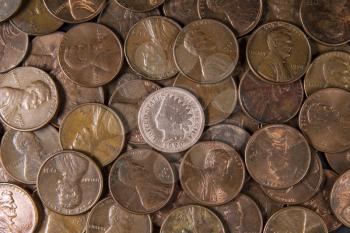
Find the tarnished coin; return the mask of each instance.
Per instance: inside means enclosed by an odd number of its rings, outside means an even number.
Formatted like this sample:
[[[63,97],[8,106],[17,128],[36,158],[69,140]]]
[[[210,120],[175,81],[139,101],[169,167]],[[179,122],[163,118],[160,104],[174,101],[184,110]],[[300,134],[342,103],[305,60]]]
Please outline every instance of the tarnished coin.
[[[0,163],[0,183],[11,183],[15,184],[18,182],[10,176],[4,167],[2,163]],[[0,155],[1,157],[1,153]]]
[[[328,163],[333,170],[339,174],[343,174],[345,172],[350,169],[350,149],[347,150],[342,152],[336,153],[325,153],[326,158]]]
[[[221,122],[227,118],[234,110],[237,102],[238,97],[237,90],[235,82],[232,77],[230,77],[220,82],[213,84],[198,83],[191,80],[187,78],[183,75],[179,74],[176,79],[173,85],[187,90],[194,94],[198,98],[201,103],[204,110],[206,121],[206,125],[212,125],[217,124]]]
[[[293,24],[299,26],[301,26],[301,22],[299,12],[301,1],[302,0],[267,0],[265,6],[266,7],[265,12],[264,20],[262,20],[267,22],[276,21],[285,21]]]
[[[264,186],[275,189],[282,189],[291,187],[301,181],[307,173],[311,162],[311,153],[309,145],[303,135],[295,129],[286,125],[271,125],[263,128],[254,133],[248,142],[245,154],[245,158],[246,166],[250,174],[255,181]]]
[[[79,105],[72,110],[62,121],[59,133],[60,135],[60,142],[63,149],[69,149],[81,151],[92,157],[104,166],[115,160],[122,150],[124,145],[125,137],[124,128],[122,122],[117,114],[115,113],[109,108],[101,104],[92,103]]]
[[[123,59],[123,51],[122,46],[117,36],[109,29],[105,26],[94,23],[83,23],[85,24],[80,24],[69,30],[65,35],[60,45],[58,59],[64,73],[74,82],[79,85],[87,87],[94,87],[101,86],[111,81],[118,73],[122,67]]]
[[[102,10],[106,0],[43,0],[44,4],[52,15],[61,20],[68,23],[81,23],[89,20],[95,17]]]
[[[121,6],[131,11],[138,12],[146,12],[156,8],[165,2],[163,1],[165,0],[114,0]]]
[[[304,102],[299,115],[299,125],[304,134],[309,138],[314,148],[320,151],[331,153],[335,153],[344,151],[350,148],[350,101],[349,103],[350,93],[344,90],[335,88],[328,88],[319,91],[313,94]]]
[[[289,84],[273,84],[267,83],[261,80],[249,70],[243,77],[240,82],[239,89],[239,98],[241,107],[246,114],[255,120],[264,123],[284,123],[296,116],[303,102],[304,92],[302,82],[299,80]]]
[[[247,44],[246,55],[249,65],[253,72],[264,81],[275,83],[291,83],[301,78],[306,71],[311,61],[311,48],[307,38],[303,31],[298,28],[298,27],[286,22],[276,21],[261,25],[251,36]]]
[[[341,51],[333,51],[321,55],[314,60],[310,66],[305,76],[304,83],[305,93],[309,96],[315,92],[321,89],[332,87],[333,88],[341,88],[350,91],[350,53]]]
[[[98,233],[102,232],[107,233],[131,232],[144,233],[152,233],[152,224],[151,219],[149,215],[137,215],[126,211],[118,205],[115,202],[112,198],[106,198],[99,202],[90,212],[86,227],[86,233]]]
[[[121,118],[124,123],[125,130],[128,135],[128,143],[137,143],[144,144],[145,142],[138,128],[137,119],[139,110],[141,105],[146,97],[153,92],[160,89],[158,85],[150,81],[140,79],[127,82],[119,86],[114,92],[109,101],[109,105]]]
[[[175,175],[169,162],[162,155],[155,151],[147,149],[134,149],[126,152],[119,157],[113,165],[109,177],[109,184],[110,192],[114,200],[121,206],[132,213],[143,214],[155,212],[165,206],[169,201],[174,191],[175,185]]]
[[[350,2],[347,0],[337,0],[333,1],[325,0],[318,0],[314,1],[306,0],[302,0],[301,5],[300,11],[300,15],[302,22],[303,27],[306,32],[310,37],[319,42],[324,44],[333,45],[337,45],[344,44],[350,41],[350,21],[349,17],[350,13]],[[317,12],[317,14],[310,14],[310,12]]]
[[[241,194],[232,201],[224,205],[218,206],[213,208],[218,215],[222,219],[224,224],[228,229],[228,233],[244,232],[255,233],[261,233],[263,229],[263,220],[261,212],[258,206],[251,198],[243,194]]]
[[[0,203],[1,225],[0,230],[4,233],[34,233],[37,226],[39,217],[37,208],[31,196],[23,189],[15,185],[6,183],[0,183]]]
[[[207,208],[195,205],[186,205],[188,206],[181,207],[176,209],[171,212],[164,222],[161,228],[160,233],[172,233],[177,232],[186,233],[190,232],[199,233],[225,233],[225,228],[220,219],[211,211]]]
[[[27,52],[29,42],[28,35],[14,27],[10,22],[7,21],[0,23],[0,73],[5,72],[17,66],[24,58]],[[2,6],[0,1],[0,12]]]
[[[181,23],[182,25],[186,25],[194,21],[199,19],[199,15],[197,9],[197,4],[198,0],[166,0],[163,6],[163,9],[165,16],[172,18],[177,21]]]
[[[216,83],[228,77],[234,70],[238,62],[239,56],[239,49],[237,39],[231,30],[223,24],[215,20],[205,19],[193,22],[187,25],[178,35],[174,46],[174,55],[176,64],[179,70],[187,77],[196,82],[205,83]]]
[[[223,122],[223,123],[228,124],[232,124],[244,129],[252,133],[258,130],[259,129],[261,124],[257,121],[247,116],[241,108],[239,104],[237,104],[235,109],[233,113],[226,119]]]
[[[213,206],[221,205],[227,203],[237,196],[243,186],[245,178],[245,171],[244,164],[239,154],[231,147],[221,142],[215,141],[208,141],[206,142],[201,142],[192,147],[186,154],[181,163],[180,172],[180,181],[184,190],[189,196],[191,198],[202,205]]]
[[[45,7],[43,0],[24,0],[18,12],[11,19],[11,23],[20,30],[31,35],[41,35],[48,34],[55,31],[63,25],[63,22],[57,19],[51,15]]]
[[[310,41],[310,46],[311,44],[313,56],[322,54],[328,52],[335,51],[339,51],[339,50],[350,53],[350,44],[345,44],[334,46],[326,45],[319,43],[315,41]]]
[[[65,150],[58,152],[48,159],[40,168],[37,180],[37,187],[40,198],[44,205],[49,209],[59,214],[66,215],[77,215],[85,212],[92,208],[99,199],[102,192],[103,184],[103,180],[102,175],[98,167],[88,156],[76,151]]]
[[[58,131],[53,126],[48,126],[39,130],[31,132],[24,132],[12,130],[6,132],[1,143],[1,161],[4,167],[11,176],[22,183],[31,184],[35,184],[38,172],[40,167],[46,159],[56,152],[60,150]]]
[[[21,6],[22,2],[22,0],[0,0],[0,4],[1,8],[0,9],[0,22],[4,21],[11,17],[14,13],[16,13],[20,6]]]
[[[276,213],[270,218],[266,224],[264,229],[264,233],[271,233],[282,232],[287,233],[291,232],[306,233],[328,233],[327,227],[321,217],[313,211],[306,208],[300,207],[288,207],[290,208],[285,208],[281,210]]]
[[[331,208],[333,212],[339,221],[342,222],[345,226],[350,227],[350,175],[350,171],[348,170],[339,177],[334,184],[332,190],[331,189],[330,202]]]
[[[196,143],[200,138],[204,128],[205,119],[203,110],[198,100],[189,92],[180,88],[172,87],[167,87],[154,92],[147,97],[141,106],[138,117],[138,123],[141,134],[147,143],[154,148],[160,151],[171,153],[185,151]]]
[[[242,36],[248,33],[253,30],[258,23],[262,15],[263,9],[263,0],[198,0],[198,11],[201,18],[208,18],[215,19],[221,21],[225,23],[233,29],[237,36]]]
[[[148,79],[155,80],[167,79],[177,74],[178,71],[175,64],[173,56],[173,47],[174,41],[181,28],[176,22],[171,20],[168,18],[160,16],[152,16],[138,21],[130,30],[125,41],[124,49],[126,58],[131,68],[143,76]]]
[[[0,118],[5,124],[11,128],[23,131],[32,131],[40,128],[47,124],[54,116],[58,107],[58,94],[55,84],[49,75],[42,70],[32,67],[20,67],[0,76]]]

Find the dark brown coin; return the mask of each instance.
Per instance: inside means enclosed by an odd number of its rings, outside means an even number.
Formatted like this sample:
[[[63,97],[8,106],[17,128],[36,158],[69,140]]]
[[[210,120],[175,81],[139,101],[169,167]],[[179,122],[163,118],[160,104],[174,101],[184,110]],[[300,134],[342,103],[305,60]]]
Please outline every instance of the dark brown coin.
[[[350,151],[349,149],[347,150],[342,152],[336,153],[325,153],[326,158],[328,163],[333,170],[339,174],[343,174],[345,172],[350,169]]]
[[[41,166],[37,180],[37,187],[40,198],[44,205],[49,209],[59,214],[66,215],[77,215],[85,212],[92,208],[99,199],[103,188],[103,180],[102,175],[97,165],[87,156],[79,152],[66,150],[58,152],[51,157]]]
[[[174,53],[175,61],[179,70],[187,77],[196,82],[205,83],[216,83],[228,77],[234,70],[238,62],[239,54],[239,49],[237,39],[231,30],[223,24],[215,20],[207,19],[193,22],[188,25],[179,33],[174,46]]]
[[[131,11],[138,12],[146,12],[156,8],[165,2],[163,1],[165,0],[116,0],[119,5]]]
[[[223,123],[228,124],[232,124],[244,129],[251,133],[256,131],[260,128],[260,124],[258,121],[254,120],[250,117],[247,116],[241,109],[240,105],[237,105],[235,110],[234,111]]]
[[[272,84],[264,82],[261,80],[250,71],[248,71],[240,81],[239,90],[239,98],[241,106],[248,116],[262,123],[284,123],[296,116],[303,102],[304,92],[302,82],[299,80],[289,84]]]
[[[11,17],[14,13],[16,13],[20,6],[21,6],[22,2],[22,0],[0,0],[0,4],[1,8],[0,9],[0,22],[4,21]]]
[[[299,12],[301,1],[302,0],[283,0],[285,1],[277,0],[267,0],[266,3],[268,3],[264,6],[266,7],[265,12],[264,22],[277,21],[285,21],[294,24],[298,26],[301,26],[301,22]]]
[[[215,19],[221,21],[225,23],[233,29],[237,36],[242,36],[248,33],[253,30],[258,23],[262,15],[263,9],[263,0],[198,0],[198,11],[201,18],[208,18]]]
[[[310,41],[310,46],[311,44],[313,56],[322,54],[328,52],[335,51],[339,51],[339,50],[350,53],[350,44],[345,44],[334,46],[326,45],[319,43],[315,41]]]
[[[246,52],[247,61],[253,72],[264,81],[275,83],[291,83],[301,78],[306,71],[311,61],[311,48],[306,36],[302,30],[292,24],[280,21],[275,21],[262,25],[253,33],[248,42]]]
[[[299,115],[299,125],[304,134],[309,138],[314,148],[320,151],[331,153],[335,153],[344,151],[350,148],[350,103],[349,101],[350,97],[350,93],[344,90],[335,88],[328,88],[319,91],[313,94],[304,102]]]
[[[130,150],[121,155],[114,164],[109,175],[109,186],[112,197],[124,208],[132,213],[143,214],[155,212],[165,206],[169,201],[174,191],[175,185],[175,176],[172,168],[170,164],[162,155],[155,151],[147,149],[136,149],[134,150]]]
[[[310,166],[311,158],[311,153],[309,145],[303,135],[295,129],[286,125],[271,125],[263,128],[254,133],[248,142],[245,154],[245,160],[248,171],[255,181],[264,186],[275,189],[284,189],[296,184],[304,178]]]
[[[198,0],[166,0],[163,6],[163,9],[165,16],[172,18],[177,21],[181,23],[182,25],[186,25],[194,21],[199,19],[199,15],[197,9],[197,4]]]
[[[231,147],[221,142],[215,141],[210,141],[206,142],[200,142],[193,146],[186,154],[181,163],[180,172],[180,180],[183,188],[190,198],[203,205],[213,206],[220,205],[227,203],[237,196],[243,186],[245,178],[245,171],[244,164],[239,154]]]
[[[350,204],[349,200],[350,188],[350,171],[348,170],[339,177],[334,184],[331,193],[330,200],[330,204],[333,212],[339,221],[341,221],[345,226],[350,227]]]
[[[319,42],[324,44],[333,45],[337,45],[344,44],[350,41],[350,21],[349,17],[350,13],[350,2],[347,0],[337,0],[333,1],[323,0],[302,0],[300,11],[300,14],[304,30],[307,32],[310,37]],[[317,12],[317,14],[310,14],[310,12]]]

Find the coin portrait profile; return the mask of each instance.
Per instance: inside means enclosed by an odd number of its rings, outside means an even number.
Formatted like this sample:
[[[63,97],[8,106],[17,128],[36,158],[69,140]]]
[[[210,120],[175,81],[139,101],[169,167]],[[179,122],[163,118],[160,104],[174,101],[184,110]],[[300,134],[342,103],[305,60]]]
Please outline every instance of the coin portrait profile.
[[[329,60],[323,64],[322,69],[322,71],[325,83],[324,87],[339,87],[337,86],[348,88],[350,87],[350,64],[344,59],[340,57],[333,57],[335,58]]]
[[[12,191],[2,191],[0,194],[0,233],[25,233],[15,225],[14,220],[17,216],[17,207],[14,200]]]
[[[132,233],[133,228],[134,220],[133,218],[129,218],[127,214],[120,213],[118,206],[112,205],[110,208],[108,213],[109,225],[104,233]]]

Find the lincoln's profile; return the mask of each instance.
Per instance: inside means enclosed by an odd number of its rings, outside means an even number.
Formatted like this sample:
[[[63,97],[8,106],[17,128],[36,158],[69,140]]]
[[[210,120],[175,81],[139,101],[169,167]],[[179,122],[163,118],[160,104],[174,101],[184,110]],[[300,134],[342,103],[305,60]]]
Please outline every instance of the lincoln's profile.
[[[14,200],[12,191],[2,191],[0,194],[0,233],[26,233],[21,230],[15,225],[14,220],[17,216],[17,207]]]
[[[132,233],[133,226],[134,222],[132,217],[131,219],[128,214],[122,213],[117,206],[113,205],[110,208],[108,213],[109,225],[107,229],[104,233]]]

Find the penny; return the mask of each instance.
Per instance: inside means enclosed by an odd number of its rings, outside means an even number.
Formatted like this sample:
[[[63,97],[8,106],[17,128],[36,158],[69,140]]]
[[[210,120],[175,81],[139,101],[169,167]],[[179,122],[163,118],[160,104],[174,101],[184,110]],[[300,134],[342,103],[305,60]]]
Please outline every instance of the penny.
[[[310,166],[311,160],[311,153],[310,148],[304,136],[295,129],[286,125],[271,125],[263,128],[254,133],[248,142],[245,153],[245,162],[249,173],[255,181],[264,186],[274,189],[284,189],[296,184],[302,180],[306,175]]]
[[[97,233],[101,232],[108,233],[131,232],[148,233],[152,233],[152,224],[151,219],[149,215],[138,215],[130,213],[126,211],[122,208],[116,204],[112,198],[106,198],[99,202],[90,212],[86,227],[86,233]]]
[[[223,121],[223,123],[228,124],[232,124],[244,129],[251,133],[257,131],[260,127],[260,123],[250,117],[247,116],[241,108],[240,105],[237,105],[234,111],[228,118]]]
[[[276,213],[270,218],[266,224],[264,229],[264,233],[287,232],[317,233],[328,233],[327,227],[322,219],[319,215],[312,211],[306,208],[300,207],[289,207],[281,210]]]
[[[66,75],[76,84],[87,87],[94,87],[101,86],[111,81],[119,72],[122,66],[123,60],[123,51],[121,43],[115,34],[105,26],[94,23],[84,23],[76,26],[69,30],[65,35],[60,45],[58,58],[60,66]]]
[[[251,36],[247,44],[246,55],[249,65],[254,74],[261,78],[263,81],[275,83],[291,83],[301,78],[305,73],[311,61],[311,48],[306,36],[302,30],[292,24],[280,21],[274,21],[260,26]]]
[[[0,23],[0,73],[5,72],[17,66],[24,58],[27,52],[28,48],[29,41],[27,33],[22,32],[13,26],[10,22],[7,21]],[[0,1],[0,6],[1,4],[1,0]]]
[[[31,35],[41,35],[48,34],[55,31],[63,25],[63,22],[57,19],[51,15],[45,7],[43,0],[29,0],[31,1],[25,0],[27,1],[23,1],[19,10],[11,19],[11,23],[20,30]]]
[[[237,87],[232,77],[228,78],[220,82],[213,84],[203,84],[195,82],[187,78],[183,75],[179,74],[176,79],[173,85],[187,90],[194,94],[198,98],[201,103],[204,110],[206,121],[206,125],[214,125],[219,123],[223,121],[232,113],[235,108],[237,101]]]
[[[311,44],[313,56],[322,54],[327,52],[336,51],[340,51],[338,50],[344,51],[349,53],[350,51],[350,44],[345,44],[336,46],[324,45],[315,41],[310,41],[310,46]]]
[[[213,208],[224,221],[224,222],[228,228],[228,233],[243,232],[257,233],[261,233],[263,229],[263,220],[261,212],[258,206],[251,198],[244,194],[240,194],[239,196],[232,201],[224,205],[218,206]]]
[[[0,183],[14,183],[14,184],[18,182],[10,176],[2,164],[1,162],[0,165]],[[1,157],[1,153],[0,155]]]
[[[198,11],[201,18],[209,18],[218,20],[223,22],[229,26],[233,29],[237,36],[242,36],[248,33],[254,29],[258,23],[262,15],[263,9],[263,0],[220,0],[222,1],[214,0],[198,0]]]
[[[76,151],[65,150],[58,152],[49,158],[40,168],[37,180],[37,187],[40,198],[45,207],[59,214],[66,215],[77,215],[85,212],[92,208],[99,199],[103,188],[103,180],[102,175],[98,167],[88,156]]]
[[[124,128],[122,122],[117,114],[115,113],[109,108],[101,104],[95,103],[88,103],[86,104],[79,105],[69,112],[62,122],[59,133],[60,135],[60,142],[63,149],[70,149],[83,152],[92,157],[99,162],[99,164],[104,166],[115,160],[122,150],[124,145],[125,137]]]
[[[125,83],[116,88],[114,92],[109,101],[109,105],[121,118],[124,124],[125,130],[128,135],[128,143],[144,144],[145,142],[138,128],[137,122],[138,114],[140,107],[146,97],[153,92],[160,89],[158,85],[150,81],[137,79],[139,80],[130,81]],[[137,92],[134,91],[137,90]]]
[[[334,2],[335,4],[332,2],[325,0],[309,1],[311,0],[302,0],[300,10],[300,15],[303,27],[307,34],[313,39],[321,43],[329,45],[339,45],[344,44],[350,41],[350,21],[349,17],[350,11],[350,5],[349,1],[345,0],[338,0]],[[310,14],[310,12],[317,12],[317,14]]]
[[[221,142],[215,141],[214,141],[196,143],[191,149],[187,151],[181,163],[180,172],[180,181],[184,190],[190,198],[203,205],[214,206],[226,204],[236,197],[241,190],[243,186],[245,178],[245,172],[244,163],[238,153],[231,147]]]
[[[303,102],[304,92],[302,82],[299,80],[289,84],[273,84],[267,83],[261,80],[249,70],[243,77],[240,82],[239,89],[239,98],[242,109],[248,116],[259,122],[266,123],[284,123],[296,116]]]
[[[204,207],[199,206],[195,205],[186,205],[188,206],[181,207],[176,209],[171,212],[164,222],[160,230],[160,233],[168,233],[179,232],[186,233],[190,232],[199,233],[225,233],[225,229],[220,219],[210,210]]]
[[[233,72],[238,62],[239,56],[239,49],[237,39],[231,30],[223,24],[215,20],[207,19],[203,19],[191,23],[184,27],[177,37],[174,46],[174,55],[176,64],[179,70],[188,78],[196,82],[203,83],[216,83],[225,79]]]
[[[168,18],[160,16],[152,16],[138,21],[130,30],[125,41],[124,51],[127,61],[131,68],[144,77],[148,79],[155,80],[167,79],[177,74],[178,71],[175,64],[173,56],[173,47],[174,41],[181,28],[176,22],[171,20]]]
[[[319,90],[326,88],[341,88],[350,91],[350,53],[341,51],[334,51],[323,54],[319,56],[313,61],[308,70],[305,76],[304,83],[305,93],[309,96]]]
[[[277,0],[266,0],[267,4],[265,6],[266,8],[265,13],[264,22],[279,21],[283,21],[291,23],[298,26],[301,26],[301,23],[299,11],[301,2],[301,0],[287,0],[283,1]]]
[[[134,149],[126,152],[119,157],[113,165],[109,177],[109,184],[110,192],[113,198],[119,205],[127,210],[127,211],[138,214],[145,214],[154,212],[165,206],[170,200],[174,191],[175,185],[175,176],[172,168],[169,162],[162,155],[155,151],[147,149]],[[119,191],[123,189],[123,193]]]
[[[328,163],[333,170],[339,174],[343,174],[345,172],[350,169],[350,151],[349,149],[347,150],[342,152],[336,153],[325,153],[325,157],[326,157]]]
[[[55,84],[49,75],[42,70],[32,67],[20,67],[0,76],[0,117],[3,122],[4,123],[11,128],[22,131],[32,131],[40,128],[46,125],[54,116],[58,107],[58,94]]]
[[[146,98],[140,108],[138,119],[138,123],[141,134],[146,142],[147,144],[160,151],[171,153],[185,151],[195,144],[200,138],[204,128],[205,119],[203,110],[198,100],[189,92],[180,88],[174,87],[167,87],[154,92]]]
[[[145,12],[150,11],[156,8],[165,2],[163,1],[165,0],[116,0],[119,5],[131,11],[138,12]]]
[[[22,2],[22,0],[0,0],[0,6],[1,4],[0,13],[0,22],[2,22],[6,20],[16,13],[20,6],[21,6]]]
[[[344,90],[335,88],[328,88],[319,91],[313,94],[304,102],[299,115],[299,125],[301,130],[308,138],[315,149],[329,153],[335,153],[344,151],[350,148],[350,131],[348,130],[350,127],[350,118],[349,114],[350,102],[348,101],[350,97],[350,93]]]
[[[166,0],[163,6],[163,11],[165,15],[166,16],[172,18],[177,21],[181,23],[182,25],[186,25],[194,21],[199,19],[199,15],[197,11],[197,4],[198,0]]]

